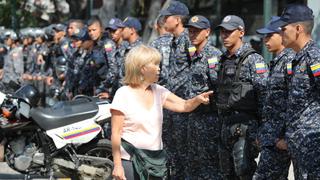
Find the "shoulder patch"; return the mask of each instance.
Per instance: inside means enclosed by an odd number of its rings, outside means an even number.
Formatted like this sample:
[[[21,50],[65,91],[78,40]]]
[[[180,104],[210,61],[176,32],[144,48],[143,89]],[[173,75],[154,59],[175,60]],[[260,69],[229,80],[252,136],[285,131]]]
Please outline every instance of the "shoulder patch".
[[[287,63],[287,74],[290,75],[292,74],[292,63],[290,62],[291,63]]]
[[[209,68],[215,68],[216,66],[217,63],[218,65],[218,58],[217,57],[213,57],[208,59]]]
[[[66,42],[62,47],[65,52],[68,48],[68,44]]]
[[[111,43],[108,43],[104,45],[105,51],[108,52],[112,51],[112,47]]]
[[[256,69],[256,73],[258,74],[265,73],[267,70],[265,63],[261,62],[263,63],[256,63],[255,65]]]
[[[188,48],[189,54],[191,57],[194,56],[194,55],[196,51],[196,47],[193,46]]]
[[[306,64],[307,63],[303,62],[302,65],[301,65],[299,70],[302,72],[304,72],[307,68],[306,69]]]
[[[310,66],[314,77],[320,76],[320,63],[315,63],[317,64],[314,64]]]

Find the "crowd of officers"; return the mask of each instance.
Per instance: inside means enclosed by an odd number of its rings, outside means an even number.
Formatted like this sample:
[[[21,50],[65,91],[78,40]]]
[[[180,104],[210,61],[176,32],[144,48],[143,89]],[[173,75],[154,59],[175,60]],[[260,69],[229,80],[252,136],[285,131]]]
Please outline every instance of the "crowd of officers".
[[[180,97],[187,99],[206,91],[213,89],[214,93],[210,105],[202,105],[190,113],[182,113],[164,112],[163,133],[164,146],[168,153],[169,179],[175,179],[280,180],[287,180],[289,165],[293,162],[295,179],[300,180],[320,179],[320,51],[310,36],[313,26],[313,11],[305,5],[288,5],[280,17],[273,17],[265,27],[257,30],[257,33],[263,35],[265,45],[274,56],[269,65],[248,43],[242,41],[245,34],[245,24],[240,17],[233,15],[225,16],[218,27],[223,44],[226,50],[223,52],[208,43],[211,27],[208,19],[198,14],[188,19],[189,11],[186,5],[178,1],[173,1],[161,12],[154,25],[160,36],[150,44],[162,54],[160,83]],[[132,16],[123,20],[112,18],[105,29],[98,18],[92,18],[85,24],[80,20],[70,20],[67,25],[55,24],[41,30],[32,28],[30,33],[21,33],[19,40],[13,31],[5,33],[4,44],[0,47],[2,71],[1,89],[11,91],[24,84],[31,83],[38,87],[43,96],[41,105],[51,105],[57,100],[69,100],[79,94],[94,95],[111,99],[117,89],[122,85],[121,80],[124,75],[124,57],[130,49],[142,43],[139,33],[141,26],[140,21]],[[258,165],[255,160],[260,151],[260,159]]]

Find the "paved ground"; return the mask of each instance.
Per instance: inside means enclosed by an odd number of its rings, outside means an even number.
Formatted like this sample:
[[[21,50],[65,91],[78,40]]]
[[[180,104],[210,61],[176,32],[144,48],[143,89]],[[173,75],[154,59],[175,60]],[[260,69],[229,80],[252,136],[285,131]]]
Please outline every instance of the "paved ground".
[[[0,165],[0,173],[7,173],[12,174],[16,174],[19,173],[15,171],[9,167],[8,167],[6,163],[1,162]]]
[[[3,177],[2,178],[1,174],[5,174],[3,173],[8,174],[6,173],[11,174],[17,174],[19,173],[13,170],[9,167],[8,167],[6,163],[0,163],[0,179],[1,180],[8,179]],[[292,167],[291,165],[289,173],[288,180],[294,180]],[[39,180],[41,179],[36,179]]]

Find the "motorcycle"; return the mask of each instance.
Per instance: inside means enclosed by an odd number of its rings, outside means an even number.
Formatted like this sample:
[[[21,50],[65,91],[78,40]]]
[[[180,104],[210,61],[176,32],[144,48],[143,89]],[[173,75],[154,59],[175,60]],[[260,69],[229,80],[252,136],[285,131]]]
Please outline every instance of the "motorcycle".
[[[40,175],[52,178],[61,177],[69,177],[73,179],[92,179],[96,180],[103,179],[112,179],[112,171],[113,167],[111,145],[110,139],[106,138],[105,126],[109,126],[111,114],[109,113],[110,105],[108,101],[85,96],[81,96],[71,101],[59,102],[51,107],[36,107],[40,95],[32,85],[27,85],[22,87],[12,95],[0,92],[1,115],[0,118],[0,133],[4,148],[4,156],[7,164],[13,169],[21,173],[29,175]]]

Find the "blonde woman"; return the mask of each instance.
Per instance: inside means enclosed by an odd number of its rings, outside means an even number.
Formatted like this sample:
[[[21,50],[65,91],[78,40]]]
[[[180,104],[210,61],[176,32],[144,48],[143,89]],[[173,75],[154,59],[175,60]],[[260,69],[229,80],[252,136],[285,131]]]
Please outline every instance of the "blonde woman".
[[[205,92],[191,99],[185,100],[175,95],[165,88],[157,84],[160,72],[159,66],[161,57],[160,53],[156,49],[143,45],[141,45],[129,51],[125,61],[125,69],[124,86],[118,89],[114,97],[111,110],[112,116],[112,148],[114,164],[113,175],[117,180],[129,179],[128,180],[140,179],[137,173],[134,169],[130,154],[125,150],[121,144],[123,140],[132,144],[135,148],[140,149],[157,151],[163,149],[162,138],[163,107],[169,110],[177,112],[189,112],[193,110],[201,104],[209,104],[209,96],[213,92]]]

